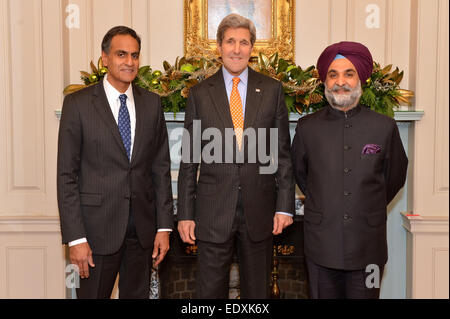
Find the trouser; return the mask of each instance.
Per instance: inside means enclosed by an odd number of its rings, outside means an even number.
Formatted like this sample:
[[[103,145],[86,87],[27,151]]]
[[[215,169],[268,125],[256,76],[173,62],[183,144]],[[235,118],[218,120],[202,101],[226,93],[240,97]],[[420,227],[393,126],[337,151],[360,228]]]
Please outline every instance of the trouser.
[[[198,248],[197,270],[196,277],[196,297],[208,299],[226,299],[229,295],[229,279],[230,267],[233,259],[234,247],[236,250],[239,264],[240,284],[240,298],[264,299],[269,297],[270,273],[273,240],[272,235],[265,240],[258,242],[252,241],[249,236],[243,210],[241,193],[239,193],[235,219],[234,219],[231,238],[227,242],[219,244],[197,240]]]
[[[315,299],[378,299],[379,297],[381,280],[384,269],[384,265],[380,267],[379,276],[371,272],[366,272],[366,269],[356,270],[341,270],[333,269],[321,266],[306,258],[309,282],[310,298]],[[374,287],[375,281],[373,280],[378,280],[377,284],[378,288]],[[370,274],[374,278],[367,278]]]
[[[110,298],[118,274],[119,272],[119,299],[148,299],[150,291],[151,257],[152,249],[144,249],[140,244],[136,232],[132,211],[131,210],[124,241],[119,251],[111,255],[93,255],[93,260],[96,267],[90,267],[89,272],[89,278],[85,279],[80,279],[80,288],[77,289],[77,297],[81,299],[105,299]]]

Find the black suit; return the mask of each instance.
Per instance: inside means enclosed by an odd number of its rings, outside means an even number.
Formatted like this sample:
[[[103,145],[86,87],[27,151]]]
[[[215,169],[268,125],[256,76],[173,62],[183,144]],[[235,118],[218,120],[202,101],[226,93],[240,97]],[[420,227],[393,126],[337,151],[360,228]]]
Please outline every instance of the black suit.
[[[200,252],[198,282],[198,297],[226,297],[224,289],[219,293],[212,293],[215,277],[219,276],[218,271],[225,272],[229,271],[226,261],[220,270],[205,266],[218,257],[220,252],[215,257],[202,253],[204,245],[210,245],[212,254],[225,246],[228,255],[232,249],[233,238],[236,232],[240,233],[239,247],[242,242],[249,243],[241,246],[253,250],[252,243],[263,243],[263,253],[258,266],[247,264],[242,260],[249,256],[249,252],[238,248],[238,254],[240,258],[241,290],[241,297],[266,297],[270,264],[273,222],[274,212],[285,212],[294,213],[294,185],[290,153],[290,140],[287,110],[284,101],[283,89],[280,83],[249,68],[244,124],[244,130],[248,128],[261,129],[256,135],[256,140],[250,143],[245,137],[242,145],[245,155],[242,163],[238,163],[233,152],[233,163],[225,163],[226,153],[233,149],[236,141],[227,144],[225,139],[221,140],[222,154],[221,163],[206,163],[202,157],[199,180],[197,184],[197,172],[199,164],[193,163],[193,120],[201,120],[201,133],[208,128],[217,128],[223,138],[227,127],[232,129],[233,125],[222,70],[202,82],[191,89],[186,111],[185,128],[190,132],[190,161],[181,163],[178,186],[178,220],[195,220],[196,225],[195,232]],[[265,143],[267,152],[269,148],[270,127],[278,129],[278,168],[275,174],[260,174],[259,167],[269,165],[256,159],[256,163],[251,163],[248,154]],[[248,280],[250,287],[246,288],[242,276],[258,273],[257,278]],[[263,130],[266,134],[263,144],[257,142]],[[201,149],[212,140],[202,140]],[[224,277],[222,286],[228,284],[227,277]],[[183,142],[183,153],[189,147]]]
[[[306,197],[304,218],[305,254],[309,261],[326,268],[341,270],[364,270],[369,264],[375,264],[382,268],[387,261],[387,245],[386,234],[387,206],[405,183],[408,159],[403,148],[396,123],[393,119],[370,110],[360,105],[345,113],[328,106],[321,110],[299,119],[292,147],[294,170],[297,183]],[[381,149],[379,153],[363,154],[363,148],[369,144],[377,144]]]
[[[167,132],[159,97],[138,87],[133,86],[136,115],[136,128],[131,163],[128,158],[117,125],[110,108],[102,82],[67,96],[62,109],[58,146],[57,190],[63,243],[86,237],[94,255],[101,256],[117,254],[124,245],[126,233],[138,238],[140,247],[146,250],[151,249],[157,228],[173,228],[173,213],[169,153]]]

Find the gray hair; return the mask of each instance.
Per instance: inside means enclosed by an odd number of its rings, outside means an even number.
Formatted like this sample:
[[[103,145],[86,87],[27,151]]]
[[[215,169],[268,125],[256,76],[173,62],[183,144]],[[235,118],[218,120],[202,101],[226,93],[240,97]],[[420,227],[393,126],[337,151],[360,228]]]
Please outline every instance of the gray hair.
[[[223,19],[219,25],[217,31],[217,42],[221,47],[224,36],[226,30],[230,28],[236,29],[237,28],[243,28],[248,29],[250,33],[250,37],[251,45],[253,46],[256,40],[256,29],[254,23],[249,19],[237,14],[232,13],[234,14],[230,14]]]

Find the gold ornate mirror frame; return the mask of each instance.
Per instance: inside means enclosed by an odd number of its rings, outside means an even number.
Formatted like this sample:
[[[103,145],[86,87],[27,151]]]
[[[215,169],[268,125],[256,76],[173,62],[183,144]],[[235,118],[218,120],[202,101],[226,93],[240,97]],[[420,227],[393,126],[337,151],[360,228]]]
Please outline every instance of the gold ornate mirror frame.
[[[266,27],[270,36],[266,39],[259,39],[257,26],[257,40],[253,49],[252,55],[257,56],[261,52],[269,56],[278,51],[280,57],[287,60],[295,61],[295,45],[294,41],[295,37],[295,0],[265,0],[270,4],[270,8],[267,12],[267,17],[257,17],[258,19],[267,22],[271,22]],[[215,37],[211,39],[211,34],[208,30],[209,23],[208,22],[208,3],[212,4],[223,3],[227,5],[233,1],[219,0],[184,0],[184,54],[188,57],[217,57],[219,54]],[[246,0],[257,9],[258,2],[263,0]],[[255,14],[262,13],[257,10],[254,10]],[[237,8],[238,13],[245,15]]]

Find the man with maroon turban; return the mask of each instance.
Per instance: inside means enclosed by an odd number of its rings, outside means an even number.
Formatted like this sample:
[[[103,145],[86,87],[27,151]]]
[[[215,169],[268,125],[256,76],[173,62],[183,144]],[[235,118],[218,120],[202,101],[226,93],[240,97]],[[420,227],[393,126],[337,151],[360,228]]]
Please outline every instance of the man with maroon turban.
[[[317,68],[321,79],[325,85],[325,94],[329,104],[321,110],[299,119],[292,147],[295,180],[306,197],[304,219],[305,253],[308,271],[311,298],[379,298],[380,283],[387,257],[386,223],[387,217],[387,206],[405,183],[408,160],[403,147],[395,120],[375,112],[359,104],[363,86],[372,73],[373,61],[369,51],[363,44],[352,42],[340,42],[327,47],[318,59]]]

